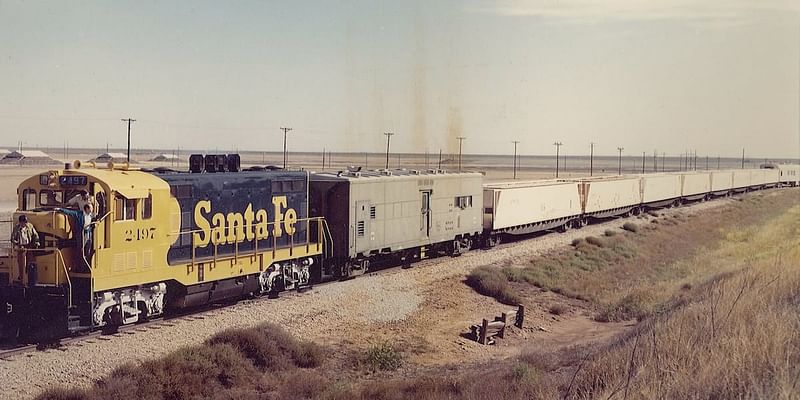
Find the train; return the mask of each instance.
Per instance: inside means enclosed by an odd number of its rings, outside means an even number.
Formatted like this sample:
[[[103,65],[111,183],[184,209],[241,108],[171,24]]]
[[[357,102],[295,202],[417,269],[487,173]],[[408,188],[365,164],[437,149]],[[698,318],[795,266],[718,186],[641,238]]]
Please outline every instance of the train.
[[[800,165],[766,164],[757,169],[677,172],[499,183],[486,183],[482,173],[438,170],[381,169],[368,171],[353,167],[331,173],[258,167],[241,168],[239,155],[191,155],[188,172],[159,167],[152,170],[113,165],[83,165],[78,161],[28,178],[19,185],[17,210],[13,215],[15,223],[22,215],[39,232],[38,242],[12,246],[9,253],[0,257],[0,329],[3,341],[44,342],[88,331],[137,323],[201,305],[301,288],[321,281],[351,278],[391,262],[407,263],[442,255],[457,256],[474,248],[495,246],[504,236],[578,228],[598,219],[635,214],[650,209],[768,188],[800,185]],[[85,226],[69,209],[70,199],[85,191],[97,205]]]

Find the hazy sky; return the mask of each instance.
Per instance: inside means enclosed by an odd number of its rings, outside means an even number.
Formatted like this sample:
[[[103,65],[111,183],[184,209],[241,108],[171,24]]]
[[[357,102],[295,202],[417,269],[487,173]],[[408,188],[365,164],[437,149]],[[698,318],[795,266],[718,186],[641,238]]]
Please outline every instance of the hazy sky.
[[[385,131],[394,131],[393,152],[453,151],[457,146],[456,136],[466,136],[465,153],[511,153],[516,138],[522,154],[551,154],[555,140],[565,143],[561,150],[573,155],[588,153],[589,141],[597,142],[596,154],[616,154],[616,147],[624,146],[628,154],[657,150],[675,154],[694,148],[701,155],[737,156],[745,146],[749,156],[797,157],[800,150],[800,81],[800,0],[674,0],[384,1],[16,1],[0,0],[0,146],[13,147],[20,139],[30,146],[61,146],[68,137],[70,147],[125,147],[125,127],[119,118],[134,117],[133,146],[153,148],[246,149],[277,151],[282,148],[281,126],[293,127],[288,143],[291,150],[385,151]]]

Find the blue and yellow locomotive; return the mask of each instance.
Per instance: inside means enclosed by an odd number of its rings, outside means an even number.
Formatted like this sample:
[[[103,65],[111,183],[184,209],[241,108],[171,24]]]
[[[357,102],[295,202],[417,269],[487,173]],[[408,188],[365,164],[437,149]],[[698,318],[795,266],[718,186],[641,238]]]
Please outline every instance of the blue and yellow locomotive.
[[[193,156],[193,171],[207,173],[179,173],[169,170],[144,171],[110,165],[106,168],[81,167],[79,162],[29,178],[18,189],[18,209],[13,218],[25,215],[39,232],[39,242],[26,246],[12,246],[11,255],[0,259],[0,324],[5,338],[38,341],[56,338],[78,331],[133,323],[162,315],[166,310],[190,307],[248,295],[257,295],[307,284],[311,278],[313,264],[322,262],[324,231],[323,220],[308,215],[308,172],[273,170],[239,171],[238,157]],[[67,211],[69,199],[85,190],[97,201],[89,229],[92,240],[85,247],[80,223],[73,212]]]

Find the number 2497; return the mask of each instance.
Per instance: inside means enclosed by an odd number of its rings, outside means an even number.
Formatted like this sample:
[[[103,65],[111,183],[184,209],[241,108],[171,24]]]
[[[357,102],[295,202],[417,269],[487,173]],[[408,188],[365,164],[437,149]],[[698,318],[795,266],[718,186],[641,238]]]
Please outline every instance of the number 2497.
[[[129,229],[125,230],[124,235],[125,241],[129,242],[134,240],[138,241],[143,240],[151,240],[155,238],[155,232],[156,228],[152,227],[151,228]]]

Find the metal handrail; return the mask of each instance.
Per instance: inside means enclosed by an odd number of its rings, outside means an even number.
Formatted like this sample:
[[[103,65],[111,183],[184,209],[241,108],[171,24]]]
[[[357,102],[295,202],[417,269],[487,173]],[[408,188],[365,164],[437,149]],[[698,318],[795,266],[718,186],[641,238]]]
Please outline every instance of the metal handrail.
[[[62,253],[60,249],[54,247],[55,253],[59,257],[56,259],[58,265],[58,259],[60,259],[67,281],[68,289],[68,307],[71,308],[72,306],[72,286],[70,276]],[[56,279],[56,285],[58,285],[58,272],[57,267],[54,271]]]

